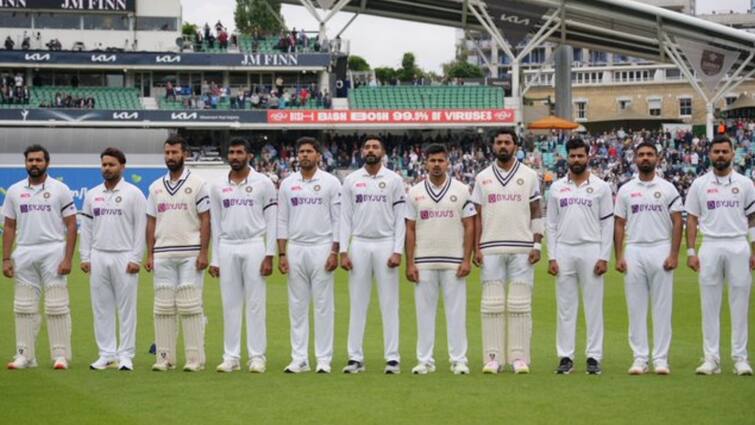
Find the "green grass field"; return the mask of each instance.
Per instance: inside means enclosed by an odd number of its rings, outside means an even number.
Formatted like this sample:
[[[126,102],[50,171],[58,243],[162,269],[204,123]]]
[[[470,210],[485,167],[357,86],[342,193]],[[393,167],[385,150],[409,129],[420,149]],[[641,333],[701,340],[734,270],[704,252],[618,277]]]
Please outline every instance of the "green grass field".
[[[181,372],[155,373],[148,370],[154,358],[146,352],[153,337],[151,310],[153,290],[150,275],[142,272],[139,297],[138,352],[132,374],[111,370],[95,372],[88,369],[88,363],[96,359],[88,281],[77,268],[69,280],[73,313],[74,359],[69,371],[53,371],[49,366],[48,341],[43,329],[38,346],[39,369],[20,371],[0,370],[0,424],[224,424],[228,423],[343,424],[476,424],[480,423],[535,424],[577,423],[582,424],[754,424],[755,414],[752,409],[755,386],[754,378],[732,376],[729,355],[728,309],[724,306],[722,338],[723,375],[711,377],[694,376],[694,370],[701,357],[699,294],[696,276],[686,269],[677,272],[674,294],[673,339],[671,353],[672,376],[626,376],[632,357],[627,342],[627,320],[622,277],[615,272],[608,273],[605,294],[605,355],[603,376],[584,375],[584,325],[579,324],[577,372],[567,377],[552,374],[557,362],[555,351],[555,284],[541,263],[537,270],[534,304],[533,373],[518,377],[509,372],[496,376],[480,374],[479,276],[475,270],[468,283],[468,330],[472,375],[455,377],[448,371],[443,314],[439,311],[436,349],[437,373],[426,376],[412,376],[416,330],[412,285],[403,278],[401,284],[401,346],[403,375],[383,376],[382,341],[377,296],[373,293],[365,344],[367,372],[360,375],[288,375],[281,372],[289,360],[289,335],[285,278],[276,274],[268,282],[268,372],[261,376],[247,373],[219,374],[213,371],[222,354],[221,303],[217,280],[205,278],[208,370],[194,374]],[[334,373],[345,364],[348,317],[347,275],[339,270],[336,282],[336,321]],[[0,357],[9,360],[14,352],[12,281],[2,278],[0,288]]]

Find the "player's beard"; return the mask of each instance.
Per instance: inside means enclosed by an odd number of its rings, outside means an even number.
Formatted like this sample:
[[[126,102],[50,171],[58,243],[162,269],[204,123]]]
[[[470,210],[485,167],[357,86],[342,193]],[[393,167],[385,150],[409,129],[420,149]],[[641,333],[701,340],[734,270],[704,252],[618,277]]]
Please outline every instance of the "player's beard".
[[[501,148],[498,153],[497,155],[497,159],[500,163],[504,163],[508,162],[512,159],[513,155],[513,154],[502,148]]]
[[[587,167],[586,164],[576,163],[569,165],[569,170],[575,175],[579,175],[583,174],[586,170]]]
[[[370,165],[372,165],[376,164],[380,162],[381,158],[376,155],[370,154],[369,154],[365,156],[365,162]]]
[[[650,173],[654,171],[656,167],[656,164],[649,162],[643,162],[638,165],[638,167],[639,171],[643,173]]]
[[[47,170],[47,166],[42,167],[34,166],[30,166],[32,167],[27,167],[27,173],[29,177],[36,178],[43,176],[46,172]]]
[[[103,172],[102,174],[103,178],[106,182],[110,183],[118,181],[121,177],[120,173],[114,172]]]
[[[302,170],[307,171],[311,171],[315,166],[315,164],[313,160],[307,159],[301,159],[303,160],[299,160],[299,165]]]
[[[731,165],[731,161],[719,160],[715,160],[717,161],[713,161],[713,165],[718,171],[722,171],[727,169]]]
[[[230,162],[231,169],[236,172],[242,171],[245,167],[245,161],[239,160],[235,160]]]
[[[174,172],[182,169],[184,165],[184,161],[185,160],[182,159],[178,160],[172,160],[166,161],[166,165],[168,169],[172,172]]]

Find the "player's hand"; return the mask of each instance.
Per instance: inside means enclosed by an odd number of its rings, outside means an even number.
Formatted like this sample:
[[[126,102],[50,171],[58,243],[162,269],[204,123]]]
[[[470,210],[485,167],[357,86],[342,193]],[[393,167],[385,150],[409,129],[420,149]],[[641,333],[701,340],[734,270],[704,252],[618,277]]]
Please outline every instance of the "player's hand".
[[[627,264],[625,258],[621,258],[616,260],[616,264],[615,267],[616,271],[620,272],[621,274],[626,273],[627,269]]]
[[[418,270],[413,262],[408,262],[406,270],[406,276],[409,281],[415,283],[415,284],[419,283],[419,274]]]
[[[82,262],[81,261],[80,266],[81,271],[87,274],[91,271],[91,263],[87,262]]]
[[[389,258],[387,262],[387,266],[390,268],[395,268],[401,265],[401,254],[393,253]]]
[[[154,263],[153,256],[149,255],[148,255],[146,260],[144,264],[145,269],[147,272],[151,272],[154,268]]]
[[[260,272],[263,277],[266,277],[271,275],[273,270],[273,256],[270,255],[265,257],[263,260],[260,268]]]
[[[751,271],[754,270],[755,270],[755,253],[752,253],[750,257],[750,267]]]
[[[71,264],[71,260],[65,259],[59,264],[57,272],[59,276],[60,275],[66,275],[70,274],[72,266]]]
[[[608,268],[608,262],[605,260],[598,260],[595,265],[594,268],[594,274],[597,276],[601,276],[607,272]]]
[[[456,276],[459,278],[464,278],[468,276],[470,274],[471,270],[471,264],[469,260],[464,260],[460,265],[457,270]]]
[[[326,261],[325,268],[326,272],[330,273],[337,269],[338,265],[338,257],[337,253],[333,252],[331,252]]]
[[[215,278],[219,278],[220,274],[220,268],[217,266],[209,266],[209,273],[211,277]]]
[[[529,254],[528,259],[530,264],[533,265],[539,262],[541,258],[541,252],[540,250],[532,249]]]
[[[343,252],[345,253],[341,253],[340,261],[340,265],[343,270],[347,271],[351,271],[353,267],[353,265],[349,257],[348,253]]]
[[[206,253],[202,253],[200,252],[196,259],[196,267],[197,271],[201,271],[206,269],[208,267],[209,263],[208,257]]]
[[[664,262],[663,266],[665,271],[670,271],[675,270],[678,266],[678,256],[676,256],[670,255]]]
[[[559,266],[556,260],[549,260],[548,269],[548,273],[553,276],[557,276],[559,273]]]
[[[689,268],[696,272],[699,272],[700,268],[700,264],[699,257],[697,256],[689,256],[687,259],[687,264]],[[751,266],[752,264],[752,258],[751,260]]]
[[[13,278],[14,276],[14,265],[13,260],[9,259],[3,261],[3,275],[8,278]]]
[[[476,250],[473,260],[474,265],[478,267],[481,267],[484,261],[482,252],[480,250]]]
[[[289,271],[289,264],[286,256],[285,255],[283,256],[279,256],[278,267],[278,269],[280,273],[286,275]]]
[[[133,262],[129,262],[127,266],[126,271],[128,274],[134,274],[139,273],[140,269],[140,265],[137,263]]]

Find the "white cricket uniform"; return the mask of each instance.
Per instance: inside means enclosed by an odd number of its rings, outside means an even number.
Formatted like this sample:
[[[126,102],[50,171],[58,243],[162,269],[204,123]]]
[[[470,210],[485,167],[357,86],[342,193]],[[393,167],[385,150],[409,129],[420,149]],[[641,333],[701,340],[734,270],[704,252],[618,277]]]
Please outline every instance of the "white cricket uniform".
[[[80,244],[79,248],[81,263],[91,263],[90,278],[90,288],[94,318],[95,337],[101,357],[112,360],[134,359],[135,351],[135,339],[137,319],[136,305],[139,273],[130,274],[126,272],[128,263],[141,264],[145,245],[146,213],[146,199],[139,188],[121,179],[111,191],[102,184],[88,191],[80,214]],[[120,317],[120,344],[118,344],[116,329],[117,317]]]
[[[292,361],[308,364],[309,304],[314,302],[315,353],[318,363],[330,364],[333,356],[334,290],[334,273],[325,271],[325,264],[332,251],[333,243],[338,243],[340,200],[341,183],[333,175],[318,169],[311,179],[304,179],[299,171],[282,181],[278,195],[277,236],[279,240],[287,240],[289,313],[291,328]]]
[[[399,361],[399,268],[388,268],[387,263],[392,254],[402,254],[405,237],[405,192],[402,177],[382,166],[376,175],[370,175],[364,167],[352,173],[343,182],[341,201],[340,226],[340,252],[348,252],[354,268],[349,274],[350,315],[348,345],[349,360],[364,362],[363,342],[373,275],[376,279],[382,317],[385,361]]]
[[[242,319],[246,315],[247,347],[250,360],[256,358],[265,360],[267,343],[266,330],[266,280],[261,273],[261,265],[265,257],[275,255],[277,202],[275,188],[272,182],[266,175],[251,170],[246,179],[238,184],[228,179],[214,184],[210,190],[213,245],[213,255],[212,266],[219,266],[224,323],[224,360],[239,360],[241,356],[241,341]]]
[[[579,303],[579,290],[581,286],[585,313],[587,338],[586,355],[600,361],[602,357],[604,328],[603,311],[604,276],[595,275],[594,268],[598,260],[610,261],[614,224],[612,194],[609,184],[591,174],[582,185],[577,186],[567,175],[552,184],[548,201],[546,227],[549,259],[558,261],[559,269],[557,280],[557,298],[558,310],[557,333],[557,351],[559,358],[575,358],[575,336]]]
[[[703,241],[699,252],[700,264],[699,280],[701,291],[703,338],[703,349],[706,360],[720,361],[720,311],[724,280],[729,282],[729,305],[731,314],[732,342],[732,356],[734,360],[747,360],[748,324],[748,311],[752,278],[749,262],[751,251],[747,238],[748,232],[748,215],[755,213],[755,191],[752,180],[734,171],[728,177],[718,177],[711,171],[695,180],[689,189],[685,205],[687,212],[699,218],[699,229],[703,236]]]
[[[17,354],[27,356],[30,361],[35,358],[36,337],[40,326],[39,303],[41,292],[45,290],[45,303],[51,352],[52,358],[63,357],[71,359],[70,336],[71,332],[70,315],[66,276],[58,274],[58,267],[65,257],[66,239],[66,228],[63,220],[76,214],[76,209],[70,189],[63,183],[48,175],[42,184],[32,186],[26,179],[11,186],[6,193],[3,209],[3,216],[16,221],[16,247],[11,256],[14,266],[15,278],[14,310],[16,317],[16,332]]]
[[[635,360],[647,362],[650,358],[647,328],[648,298],[652,304],[653,332],[653,347],[652,360],[657,363],[667,363],[672,333],[672,318],[673,272],[665,270],[663,264],[670,254],[673,225],[670,215],[683,211],[681,196],[672,184],[660,177],[656,176],[650,181],[646,182],[636,178],[624,184],[618,191],[614,213],[616,217],[625,219],[626,242],[625,257],[627,268],[625,279],[625,291],[629,317],[629,342]]]
[[[414,261],[419,273],[419,281],[415,286],[415,301],[417,320],[418,338],[416,352],[419,363],[435,363],[433,354],[435,337],[436,314],[439,292],[443,291],[448,340],[448,350],[450,362],[467,364],[466,303],[466,279],[457,277],[456,273],[464,258],[464,228],[462,219],[475,216],[476,210],[469,198],[469,187],[459,181],[447,176],[444,184],[439,187],[434,185],[429,179],[412,187],[407,195],[406,212],[406,219],[415,222],[415,254]]]
[[[534,267],[529,261],[529,254],[533,247],[534,235],[531,229],[531,203],[541,201],[539,178],[535,171],[517,161],[508,172],[495,162],[480,172],[476,177],[471,200],[481,208],[482,233],[479,248],[484,257],[481,269],[482,290],[481,308],[483,316],[483,363],[495,359],[504,365],[518,359],[530,363],[529,342],[531,335],[531,294],[534,283]],[[521,326],[517,325],[516,313],[521,313],[524,320]],[[512,292],[512,285],[525,285],[530,288],[514,288]],[[507,338],[504,329],[508,327],[510,331]],[[503,345],[508,341],[508,352]]]

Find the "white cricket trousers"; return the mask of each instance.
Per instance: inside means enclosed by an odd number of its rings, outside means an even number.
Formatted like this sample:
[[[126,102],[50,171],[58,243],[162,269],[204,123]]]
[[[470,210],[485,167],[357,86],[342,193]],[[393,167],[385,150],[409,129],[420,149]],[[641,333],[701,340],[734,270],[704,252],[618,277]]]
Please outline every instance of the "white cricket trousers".
[[[126,272],[129,261],[129,252],[113,252],[93,250],[91,257],[90,288],[94,320],[94,330],[100,356],[109,359],[133,359],[135,352],[135,340],[137,320],[137,296],[139,273],[130,274]],[[117,340],[116,326],[118,317],[120,321],[120,344]]]
[[[467,363],[466,304],[466,279],[456,277],[456,270],[419,270],[419,283],[415,285],[415,301],[418,333],[417,349],[416,347],[418,363],[435,363],[433,355],[435,336],[436,314],[439,295],[443,292],[447,331],[448,349],[450,362]]]
[[[265,361],[267,339],[266,338],[266,280],[261,274],[260,268],[265,256],[265,246],[262,238],[241,242],[229,242],[221,239],[218,247],[219,253],[220,283],[224,322],[224,360],[231,361],[241,360],[241,342],[242,320],[244,312],[246,316],[247,348],[250,359],[258,358]]]
[[[724,281],[729,281],[729,306],[731,318],[731,353],[734,360],[748,360],[748,312],[752,277],[749,265],[750,246],[746,238],[732,239],[715,239],[706,237],[699,251],[700,265],[699,281],[701,290],[703,345],[704,356],[708,360],[720,361],[720,314]]]
[[[559,358],[567,357],[573,360],[575,356],[575,344],[577,317],[579,308],[579,297],[581,288],[585,314],[587,339],[586,356],[600,361],[602,357],[604,328],[603,319],[603,310],[604,278],[594,274],[594,267],[599,258],[600,248],[600,243],[587,243],[579,245],[570,245],[559,242],[559,253],[557,261],[559,266],[559,273],[557,277],[557,308],[558,312],[557,329],[557,351]]]
[[[625,290],[629,319],[629,344],[633,352],[634,359],[646,362],[650,360],[650,351],[648,342],[647,317],[649,302],[652,307],[653,335],[653,344],[652,361],[667,363],[672,334],[672,323],[673,271],[666,271],[663,266],[664,262],[669,255],[671,246],[669,242],[662,242],[653,244],[630,244],[626,246],[625,260],[627,264],[627,271],[625,277]]]
[[[291,354],[293,362],[308,362],[309,314],[310,300],[314,305],[315,355],[319,363],[331,364],[333,349],[334,303],[334,273],[325,271],[325,266],[332,249],[332,243],[316,245],[307,245],[289,241],[288,248],[289,275],[288,280],[289,310],[291,329],[290,335],[292,350]]]
[[[387,265],[387,261],[393,253],[393,239],[368,240],[353,237],[350,248],[350,256],[353,266],[349,276],[350,315],[348,343],[348,358],[355,361],[364,362],[363,342],[372,285],[373,275],[377,283],[377,290],[382,317],[384,348],[384,357],[386,361],[400,361],[399,344],[399,267],[391,269]]]

